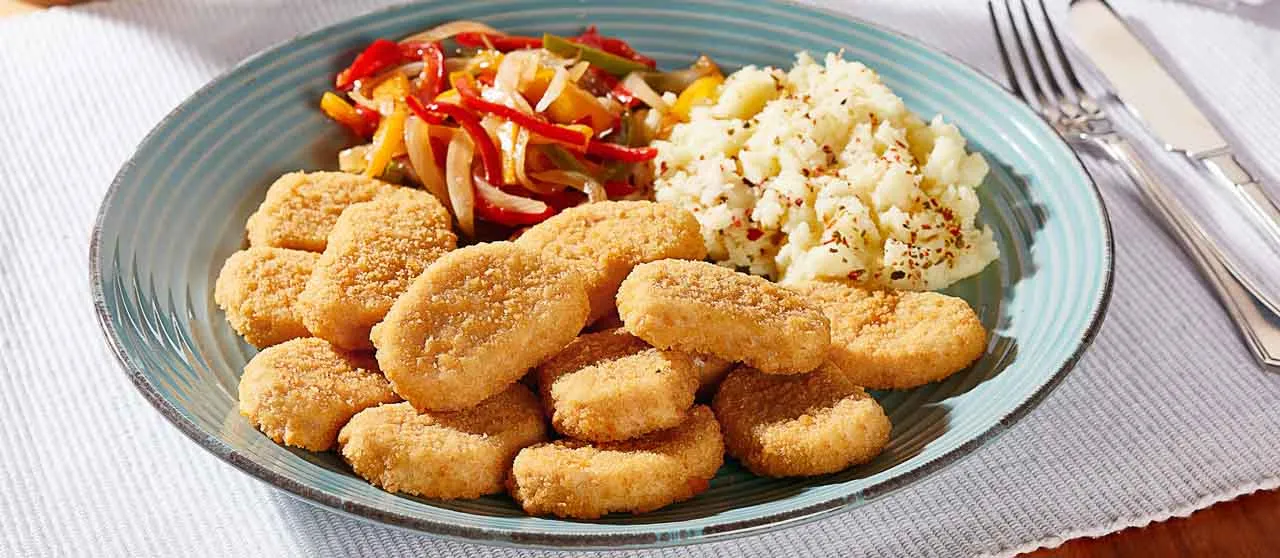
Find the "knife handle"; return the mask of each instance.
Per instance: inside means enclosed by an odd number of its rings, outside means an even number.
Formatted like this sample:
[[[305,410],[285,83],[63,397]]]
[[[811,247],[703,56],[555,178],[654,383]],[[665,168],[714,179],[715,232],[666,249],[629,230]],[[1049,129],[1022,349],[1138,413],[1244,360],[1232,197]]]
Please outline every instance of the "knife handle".
[[[1104,146],[1127,170],[1152,208],[1156,211],[1213,288],[1255,357],[1260,363],[1274,371],[1280,366],[1280,318],[1265,312],[1235,276],[1229,272],[1218,249],[1182,206],[1155,177],[1131,145],[1123,138],[1112,136],[1102,141]]]
[[[1199,155],[1193,157],[1210,170],[1212,175],[1220,181],[1232,187],[1240,198],[1254,212],[1254,216],[1260,226],[1271,238],[1275,246],[1280,248],[1280,209],[1257,181],[1238,161],[1229,151],[1211,154]]]

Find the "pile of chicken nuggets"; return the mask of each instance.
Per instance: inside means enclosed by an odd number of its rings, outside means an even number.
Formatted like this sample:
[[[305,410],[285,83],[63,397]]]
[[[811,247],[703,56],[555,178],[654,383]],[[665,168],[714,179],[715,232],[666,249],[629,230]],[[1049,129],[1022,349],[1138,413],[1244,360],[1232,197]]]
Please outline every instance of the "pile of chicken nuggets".
[[[608,201],[573,207],[523,232],[516,240],[459,246],[448,210],[430,193],[345,173],[300,171],[280,177],[247,224],[249,247],[228,257],[217,280],[213,297],[233,328],[261,351],[245,366],[239,389],[239,412],[275,442],[315,451],[337,450],[357,474],[385,490],[438,499],[472,498],[506,492],[530,514],[589,519],[616,512],[642,513],[691,498],[708,488],[727,453],[755,474],[774,477],[823,475],[872,460],[888,445],[890,420],[866,389],[906,389],[939,380],[968,366],[983,354],[988,334],[966,301],[936,293],[869,291],[844,283],[816,282],[785,286],[709,263],[696,218],[672,206],[646,201]]]

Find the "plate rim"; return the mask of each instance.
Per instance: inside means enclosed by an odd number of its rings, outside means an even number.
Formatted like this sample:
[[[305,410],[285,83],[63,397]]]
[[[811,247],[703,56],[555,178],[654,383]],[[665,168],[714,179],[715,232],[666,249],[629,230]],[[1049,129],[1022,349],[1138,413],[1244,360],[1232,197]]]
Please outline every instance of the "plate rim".
[[[534,533],[456,524],[410,516],[347,500],[320,489],[313,489],[254,461],[199,427],[160,394],[128,352],[112,326],[104,289],[103,228],[110,206],[131,170],[143,156],[142,147],[210,90],[243,67],[286,50],[295,43],[356,22],[372,21],[384,14],[412,8],[416,2],[397,3],[352,16],[270,44],[224,70],[186,97],[151,128],[114,176],[96,214],[89,247],[89,275],[91,295],[97,321],[114,356],[134,386],[165,419],[204,450],[251,477],[309,505],[394,528],[460,542],[498,546],[549,549],[599,550],[677,546],[717,542],[765,533],[816,521],[849,511],[865,500],[890,494],[962,460],[1001,435],[1043,401],[1071,372],[1095,339],[1105,319],[1113,293],[1115,258],[1113,231],[1109,212],[1094,176],[1076,152],[1039,112],[1012,93],[1006,85],[951,53],[901,31],[819,5],[801,4],[792,0],[757,0],[760,4],[802,8],[891,35],[894,39],[940,56],[997,88],[1006,100],[1026,108],[1052,133],[1053,141],[1072,155],[1071,162],[1084,177],[1100,212],[1104,246],[1104,277],[1087,324],[1073,351],[1044,383],[986,430],[945,453],[895,477],[872,484],[857,492],[796,508],[746,519],[710,525],[695,534],[679,530],[680,522],[654,525],[650,532],[629,534]]]

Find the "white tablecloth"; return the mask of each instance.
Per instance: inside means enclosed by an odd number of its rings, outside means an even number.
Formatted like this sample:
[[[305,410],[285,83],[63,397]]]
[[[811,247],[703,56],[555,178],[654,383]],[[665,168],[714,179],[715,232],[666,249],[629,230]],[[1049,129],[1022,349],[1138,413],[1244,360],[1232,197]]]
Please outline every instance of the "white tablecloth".
[[[147,130],[194,89],[250,53],[289,36],[374,8],[379,1],[229,0],[198,4],[165,0],[114,1],[0,20],[0,375],[0,556],[311,556],[315,555],[526,556],[516,551],[453,543],[354,521],[292,499],[220,462],[178,433],[134,391],[105,346],[94,319],[87,287],[87,247],[95,210],[112,176]],[[650,552],[660,556],[925,555],[1007,554],[1181,515],[1239,494],[1280,485],[1280,375],[1265,373],[1252,362],[1220,308],[1176,249],[1140,206],[1131,187],[1117,171],[1093,164],[1114,222],[1117,255],[1114,297],[1105,327],[1074,373],[1029,416],[967,460],[851,513],[812,525],[730,542]],[[1164,1],[1118,2],[1120,10],[1142,21],[1216,110],[1268,177],[1279,177],[1280,33],[1214,12]],[[982,2],[879,0],[841,5],[852,13],[906,31],[997,75],[999,67]]]

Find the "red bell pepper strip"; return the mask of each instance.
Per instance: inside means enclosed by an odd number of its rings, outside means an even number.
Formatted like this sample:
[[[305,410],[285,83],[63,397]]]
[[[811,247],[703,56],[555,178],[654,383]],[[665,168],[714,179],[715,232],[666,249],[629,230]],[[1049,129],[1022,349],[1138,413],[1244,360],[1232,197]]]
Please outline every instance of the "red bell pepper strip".
[[[497,185],[502,183],[502,170],[500,153],[476,116],[460,106],[446,103],[429,103],[424,105],[418,98],[410,96],[406,98],[407,105],[414,114],[428,123],[439,124],[443,123],[446,117],[453,118],[469,136],[474,144],[481,160],[485,180],[491,184]]]
[[[399,43],[383,39],[377,39],[356,57],[350,66],[340,72],[335,79],[335,86],[340,90],[345,91],[350,89],[356,81],[373,76],[386,69],[399,64],[403,62],[404,58]]]
[[[611,89],[610,94],[612,97],[627,108],[634,108],[640,105],[643,102],[638,99],[620,83],[619,83]]]
[[[570,40],[596,48],[612,54],[638,62],[652,68],[656,67],[656,61],[635,51],[629,44],[620,39],[600,35],[595,25],[591,25],[580,35]]]
[[[491,34],[479,32],[464,32],[457,34],[454,38],[457,43],[465,47],[486,48],[492,48],[501,52],[525,49],[536,49],[542,47],[542,39],[538,37],[510,36]]]
[[[372,137],[381,122],[381,115],[378,111],[370,109],[360,105],[355,105],[354,109],[361,119],[361,124],[359,128],[354,131],[363,137]]]
[[[424,102],[429,102],[433,99],[445,88],[446,80],[445,56],[442,47],[439,42],[411,42],[400,44],[403,58],[407,60],[421,60],[426,64],[423,73],[424,77],[420,85],[418,94]]]
[[[627,196],[635,192],[635,187],[630,182],[620,181],[613,181],[611,182],[606,182],[603,186],[606,192],[610,198],[618,198]]]
[[[628,147],[601,141],[591,141],[587,147],[587,153],[602,158],[634,163],[648,161],[657,157],[657,148],[649,147]]]
[[[484,113],[492,114],[510,121],[521,127],[528,129],[530,132],[554,141],[567,144],[582,149],[590,140],[591,136],[570,128],[559,126],[538,115],[526,114],[517,109],[483,99],[469,75],[461,75],[454,82],[454,87],[459,93],[463,106]]]
[[[543,221],[556,214],[557,210],[549,204],[544,211],[537,213],[522,213],[494,205],[481,195],[475,195],[475,210],[478,217],[484,220],[511,227],[536,224]]]

